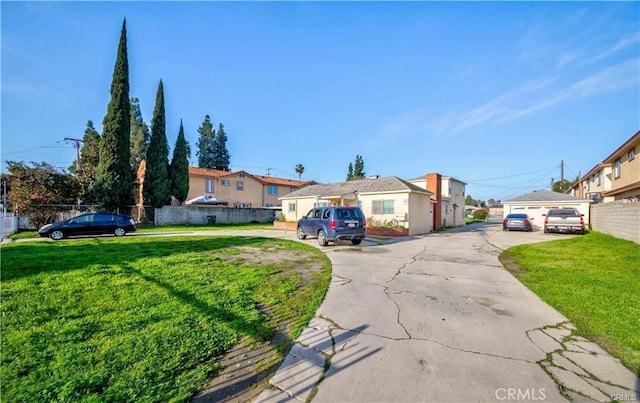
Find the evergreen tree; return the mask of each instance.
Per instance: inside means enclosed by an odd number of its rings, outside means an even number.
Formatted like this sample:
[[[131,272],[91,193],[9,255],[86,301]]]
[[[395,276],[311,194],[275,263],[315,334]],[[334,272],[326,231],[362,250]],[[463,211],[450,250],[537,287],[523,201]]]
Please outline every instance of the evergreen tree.
[[[169,169],[169,174],[171,186],[171,194],[182,204],[187,198],[189,187],[188,160],[190,156],[190,148],[188,143],[185,139],[184,131],[182,121],[180,123],[179,133],[173,152],[172,160]]]
[[[168,166],[168,161],[169,149],[166,134],[165,107],[164,102],[164,93],[162,80],[160,80],[156,96],[156,100],[151,123],[151,135],[146,157],[146,168],[143,186],[143,195],[144,205],[149,207],[147,210],[147,218],[152,221],[154,217],[154,208],[159,208],[170,203],[170,186]]]
[[[130,98],[131,112],[130,124],[131,128],[131,151],[130,164],[132,168],[132,173],[135,180],[141,161],[146,158],[146,152],[148,148],[150,139],[150,134],[148,125],[144,121],[141,111],[138,98]]]
[[[295,172],[299,175],[299,180],[301,179],[301,175],[302,175],[305,169],[303,165],[300,163],[298,163],[295,168]]]
[[[106,115],[103,121],[103,132],[100,142],[99,162],[96,172],[94,191],[98,203],[105,209],[111,211],[126,211],[128,205],[133,204],[133,185],[130,161],[130,116],[129,79],[126,32],[126,18],[123,22],[116,60],[114,68],[110,93],[111,97]]]
[[[198,131],[199,135],[197,143],[197,148],[196,155],[198,159],[198,166],[202,168],[208,168],[213,169],[215,165],[213,154],[215,131],[210,121],[209,115],[206,115],[204,120]]]
[[[220,170],[229,171],[230,157],[226,145],[227,140],[227,136],[224,130],[224,126],[220,122],[218,131],[215,133],[213,143],[213,156],[214,168]]]
[[[350,181],[353,180],[354,176],[353,171],[353,165],[350,161],[348,168],[348,171],[346,181]]]
[[[62,172],[46,162],[38,163],[31,163],[30,167],[23,162],[7,161],[7,167],[10,174],[11,185],[7,201],[19,215],[28,217],[30,226],[37,228],[54,221],[56,213],[66,210],[59,205],[74,204],[79,190],[76,178],[66,172]]]
[[[353,179],[364,179],[366,174],[365,175],[364,168],[364,162],[362,156],[358,155],[356,155],[355,163],[353,169]]]
[[[100,139],[100,135],[95,129],[91,120],[89,120],[83,136],[83,145],[80,151],[80,171],[75,174],[80,187],[80,199],[83,204],[94,204],[96,200],[93,190],[95,182],[96,171],[99,163]]]

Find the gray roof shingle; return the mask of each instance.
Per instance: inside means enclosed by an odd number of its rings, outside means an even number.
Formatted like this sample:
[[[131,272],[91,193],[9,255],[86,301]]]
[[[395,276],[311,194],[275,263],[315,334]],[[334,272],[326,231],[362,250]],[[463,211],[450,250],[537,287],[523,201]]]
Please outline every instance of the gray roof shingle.
[[[407,191],[422,193],[430,195],[431,193],[424,189],[403,180],[394,176],[381,178],[357,180],[335,183],[310,185],[283,196],[280,198],[292,198],[316,196],[321,197],[339,196],[355,192],[361,193],[380,192]]]
[[[583,199],[570,195],[544,190],[539,190],[514,198],[502,202],[525,202],[529,201],[534,202],[559,201],[590,201],[587,199]]]

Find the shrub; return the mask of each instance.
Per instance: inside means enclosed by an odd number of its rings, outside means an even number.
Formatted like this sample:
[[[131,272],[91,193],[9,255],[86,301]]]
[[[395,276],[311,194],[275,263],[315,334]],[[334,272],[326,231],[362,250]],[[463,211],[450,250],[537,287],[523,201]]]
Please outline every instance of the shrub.
[[[488,212],[486,209],[478,209],[480,210],[475,210],[472,215],[474,219],[482,220],[486,220],[486,219]]]

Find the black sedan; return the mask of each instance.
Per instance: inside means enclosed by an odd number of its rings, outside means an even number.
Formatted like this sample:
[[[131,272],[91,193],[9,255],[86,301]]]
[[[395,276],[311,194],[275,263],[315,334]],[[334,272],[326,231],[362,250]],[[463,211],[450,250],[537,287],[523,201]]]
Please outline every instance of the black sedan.
[[[509,214],[503,221],[503,231],[515,230],[519,230],[531,232],[533,230],[532,223],[532,219],[527,214],[519,213],[515,213],[513,214]]]
[[[134,219],[127,215],[107,213],[88,213],[56,223],[43,226],[39,231],[40,237],[48,237],[54,240],[59,240],[69,236],[80,235],[114,234],[116,236],[122,236],[129,232],[135,232],[136,228]]]

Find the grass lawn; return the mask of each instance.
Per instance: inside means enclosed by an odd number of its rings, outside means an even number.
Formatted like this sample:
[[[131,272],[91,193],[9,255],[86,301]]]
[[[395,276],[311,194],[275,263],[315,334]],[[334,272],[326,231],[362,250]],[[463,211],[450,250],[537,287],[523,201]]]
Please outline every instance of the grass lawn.
[[[630,369],[640,376],[640,245],[596,232],[591,232],[584,236],[555,241],[516,246],[503,253],[501,259],[507,268],[513,262],[526,271],[514,274],[531,290],[577,325],[577,333],[597,343],[622,361]]]
[[[240,340],[270,340],[277,325],[275,317],[286,317],[289,321],[289,338],[294,339],[314,314],[324,296],[330,280],[330,262],[322,252],[310,246],[290,241],[252,237],[220,237],[179,236],[169,238],[143,237],[101,238],[63,241],[27,242],[3,245],[1,253],[1,305],[2,325],[0,382],[3,401],[179,401],[189,398],[220,370],[216,360]],[[272,318],[258,310],[256,306],[267,306],[273,310]]]

